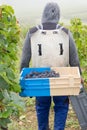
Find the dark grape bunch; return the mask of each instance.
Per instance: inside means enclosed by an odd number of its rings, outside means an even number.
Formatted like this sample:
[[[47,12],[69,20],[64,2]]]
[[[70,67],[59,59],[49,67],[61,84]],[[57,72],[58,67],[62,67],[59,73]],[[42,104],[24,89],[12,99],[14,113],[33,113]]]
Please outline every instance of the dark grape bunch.
[[[35,71],[30,73],[25,76],[25,78],[46,78],[55,77],[59,77],[60,76],[59,73],[57,73],[53,70],[49,71],[41,72],[37,72]]]

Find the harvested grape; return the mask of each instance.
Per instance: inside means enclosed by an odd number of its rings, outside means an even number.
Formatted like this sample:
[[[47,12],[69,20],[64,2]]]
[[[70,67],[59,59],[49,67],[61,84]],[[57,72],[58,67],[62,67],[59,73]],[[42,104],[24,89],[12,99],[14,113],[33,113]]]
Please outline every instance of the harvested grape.
[[[59,73],[57,73],[53,70],[49,71],[39,72],[33,71],[31,72],[24,77],[26,78],[47,78],[56,77],[60,77]]]

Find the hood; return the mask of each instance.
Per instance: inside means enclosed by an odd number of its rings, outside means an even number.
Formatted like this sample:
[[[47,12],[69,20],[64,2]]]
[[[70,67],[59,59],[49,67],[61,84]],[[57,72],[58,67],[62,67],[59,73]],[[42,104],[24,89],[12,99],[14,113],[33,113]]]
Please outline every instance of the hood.
[[[40,22],[45,23],[58,23],[60,18],[60,9],[57,3],[51,2],[49,4],[48,2],[43,11],[42,17],[42,21]]]

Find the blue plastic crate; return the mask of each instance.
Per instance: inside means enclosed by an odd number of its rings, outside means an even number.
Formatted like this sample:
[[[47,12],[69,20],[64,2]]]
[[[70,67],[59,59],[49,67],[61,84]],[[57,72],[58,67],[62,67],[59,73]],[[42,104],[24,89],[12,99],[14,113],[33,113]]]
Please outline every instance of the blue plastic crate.
[[[50,68],[24,68],[21,73],[20,77],[20,81],[21,91],[20,96],[26,97],[30,96],[28,97],[37,96],[58,96],[58,95],[60,96],[69,95],[67,96],[72,95],[78,95],[80,90],[80,86],[81,80],[79,72],[79,68],[77,67],[54,67]],[[48,78],[27,78],[26,80],[25,76],[30,73],[33,72],[43,72],[48,71],[50,72],[51,70],[55,70],[54,71],[59,73],[60,75],[60,77]]]
[[[25,76],[30,73],[35,71],[38,72],[50,71],[52,69],[48,68],[24,68],[21,73],[20,78],[20,82],[21,90],[22,90],[20,94],[20,96],[26,97],[29,96],[50,96],[50,85],[49,78],[30,78],[26,79]]]

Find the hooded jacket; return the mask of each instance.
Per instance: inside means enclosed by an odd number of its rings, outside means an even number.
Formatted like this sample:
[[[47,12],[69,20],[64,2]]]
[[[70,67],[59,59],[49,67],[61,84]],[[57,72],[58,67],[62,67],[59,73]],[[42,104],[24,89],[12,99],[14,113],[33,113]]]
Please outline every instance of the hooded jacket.
[[[60,9],[57,3],[51,2],[52,3],[48,3],[45,7],[43,11],[41,22],[42,26],[43,26],[43,30],[51,30],[56,29],[56,27],[59,21],[60,17]],[[22,52],[21,62],[20,66],[20,70],[21,72],[22,68],[27,67],[29,67],[30,62],[31,58],[31,36],[39,29],[36,27],[34,27],[28,31],[26,36]],[[80,71],[81,74],[81,71],[79,61],[77,52],[74,40],[73,39],[71,32],[65,28],[62,29],[67,33],[68,33],[69,37],[69,62],[70,66],[78,66]],[[41,27],[40,25],[39,28]],[[59,26],[60,28],[60,25]]]

